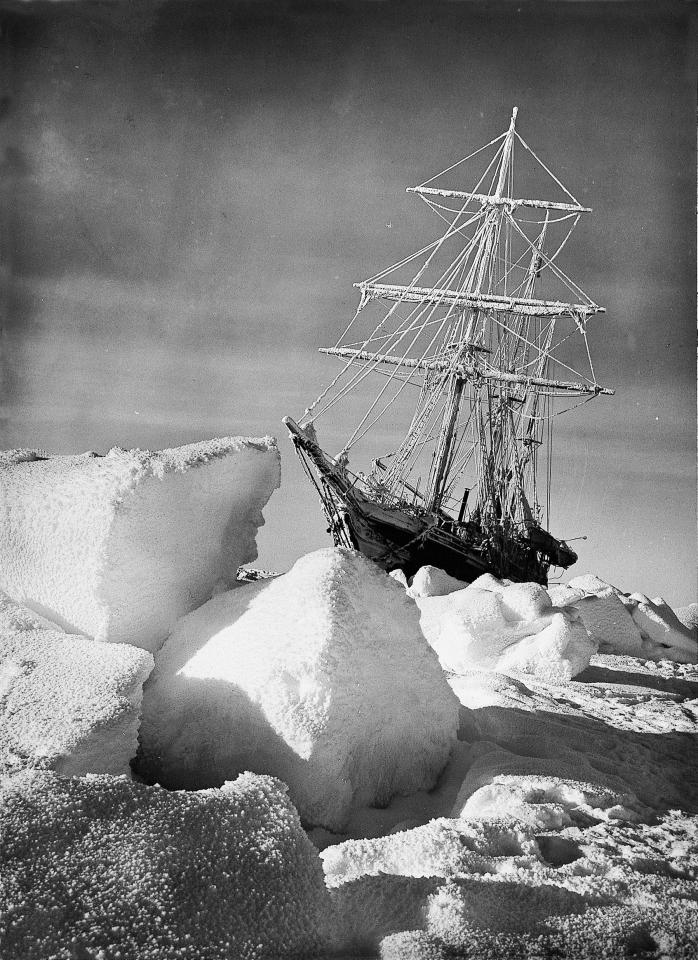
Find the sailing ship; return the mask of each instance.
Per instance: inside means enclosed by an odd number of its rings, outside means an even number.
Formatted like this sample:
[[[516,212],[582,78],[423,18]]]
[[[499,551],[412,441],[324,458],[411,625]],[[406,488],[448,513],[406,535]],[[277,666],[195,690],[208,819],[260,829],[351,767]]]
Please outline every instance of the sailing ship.
[[[557,416],[600,395],[615,393],[596,381],[587,339],[588,319],[604,310],[561,270],[557,259],[580,218],[592,210],[581,205],[518,133],[515,107],[507,131],[425,182],[406,189],[421,198],[446,224],[434,241],[359,284],[360,300],[355,314],[335,345],[320,351],[341,362],[341,369],[299,420],[283,418],[299,456],[319,494],[335,544],[357,549],[389,571],[400,567],[409,577],[422,565],[431,564],[466,582],[486,572],[515,581],[547,582],[550,567],[567,568],[578,558],[571,546],[548,532],[554,420]],[[317,421],[343,400],[359,421],[336,455],[325,452],[317,437]],[[546,184],[554,183],[558,200],[516,199],[514,148]],[[369,469],[349,468],[349,458],[378,431],[383,440],[386,420],[397,445],[391,452],[371,457]],[[467,161],[482,165],[490,158],[474,188],[468,191],[439,185]],[[540,294],[541,286],[564,290],[564,299]],[[364,406],[357,411],[356,394],[363,394]]]

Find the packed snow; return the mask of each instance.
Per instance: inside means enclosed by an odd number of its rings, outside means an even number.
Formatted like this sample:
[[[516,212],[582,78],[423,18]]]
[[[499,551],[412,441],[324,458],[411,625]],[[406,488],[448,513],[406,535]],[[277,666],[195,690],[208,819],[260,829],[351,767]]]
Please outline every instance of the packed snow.
[[[88,638],[68,634],[0,594],[0,773],[14,772],[27,768],[51,769],[64,774],[104,773],[128,775],[130,761],[136,752],[143,684],[153,666],[152,654],[127,645],[98,645]]]
[[[108,776],[64,778],[45,772],[26,772],[0,781],[0,871],[4,893],[0,901],[0,940],[4,960],[41,960],[79,958],[135,960],[173,960],[179,958],[262,960],[315,955],[326,936],[327,897],[320,863],[280,782],[248,773],[218,789],[180,794]]]
[[[421,635],[417,607],[394,580],[359,554],[338,548],[321,550],[300,559],[286,575],[237,587],[216,597],[180,621],[156,658],[155,670],[145,690],[139,770],[148,778],[174,787],[215,785],[245,769],[276,775],[289,785],[290,795],[306,824],[341,830],[355,808],[387,804],[393,796],[431,788],[447,762],[456,737],[459,706],[434,653]]]
[[[103,457],[92,454],[48,457],[26,450],[6,452],[0,463],[0,590],[71,632],[89,635],[97,640],[128,643],[155,651],[179,617],[207,600],[216,584],[232,585],[239,566],[256,558],[255,536],[262,519],[261,511],[280,481],[279,453],[272,438],[248,439],[228,437],[155,452],[115,448]]]
[[[462,787],[451,810],[423,825],[367,839],[348,839],[325,847],[321,854],[344,948],[391,960],[448,958],[619,957],[642,955],[690,960],[698,944],[698,775],[693,759],[698,725],[698,667],[617,655],[597,654],[579,679],[550,681],[534,675],[511,676],[477,668],[451,682],[463,700],[460,732]]]
[[[416,595],[416,601],[421,613],[421,624],[424,635],[437,653],[443,669],[455,673],[461,673],[473,667],[536,673],[551,678],[569,679],[585,667],[598,646],[580,621],[576,611],[554,608],[546,589],[535,583],[509,583],[485,574],[470,585],[444,595]]]

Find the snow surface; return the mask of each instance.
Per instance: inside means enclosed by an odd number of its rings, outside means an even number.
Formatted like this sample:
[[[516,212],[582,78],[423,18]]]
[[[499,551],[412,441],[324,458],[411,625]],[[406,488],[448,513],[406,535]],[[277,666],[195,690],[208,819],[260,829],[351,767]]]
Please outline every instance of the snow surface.
[[[135,755],[143,684],[153,666],[153,658],[148,652],[124,645],[98,645],[88,638],[67,634],[13,602],[0,592],[0,772],[13,772],[27,768],[52,769],[65,774],[103,773],[130,774],[130,759]]]
[[[325,848],[321,855],[337,919],[338,936],[346,951],[379,952],[383,960],[454,960],[458,958],[580,958],[649,956],[671,960],[693,960],[698,942],[698,772],[693,761],[698,723],[698,667],[597,653],[578,681],[551,681],[536,675],[516,678],[488,670],[475,670],[450,682],[463,699],[460,735],[465,751],[457,760],[466,777],[451,816],[382,837],[349,839]],[[381,812],[385,824],[390,809]]]
[[[315,956],[322,940],[328,900],[316,851],[303,832],[283,785],[273,779],[246,774],[220,788],[196,793],[175,793],[108,776],[62,778],[50,773],[27,772],[0,780],[0,878],[4,892],[0,900],[0,938],[3,960],[44,960],[78,958],[134,960],[264,960]]]
[[[421,612],[421,625],[424,635],[436,652],[444,670],[461,674],[474,667],[533,673],[553,679],[568,679],[585,668],[598,645],[579,621],[576,609],[568,612],[553,607],[547,591],[538,584],[501,581],[490,575],[483,575],[470,585],[443,596],[417,596],[416,602]]]
[[[255,532],[263,521],[261,510],[280,481],[279,454],[273,439],[222,438],[155,452],[114,448],[103,458],[92,453],[44,458],[29,451],[6,451],[0,461],[0,588],[16,600],[73,632],[86,634],[98,640],[131,643],[154,652],[178,618],[207,599],[218,581],[229,587],[234,582],[238,566],[256,558]]]
[[[171,786],[217,785],[246,768],[282,776],[309,829],[306,836],[280,782],[248,772],[220,789],[172,792],[112,776],[63,777],[28,765],[81,774],[103,761],[122,771],[133,749],[138,697],[150,655],[127,645],[103,645],[67,634],[39,615],[0,597],[0,753],[6,774],[0,778],[0,953],[11,960],[171,960],[371,956],[391,960],[590,960],[597,957],[693,960],[698,954],[698,668],[691,608],[678,616],[662,599],[624,593],[590,574],[548,589],[482,577],[467,587],[449,584],[435,571],[425,571],[408,597],[405,578],[389,576],[352,551],[324,550],[302,558],[288,574],[236,586],[180,620],[159,654],[144,695],[141,770]],[[31,466],[31,452],[21,451],[0,461]],[[421,630],[439,651],[447,676]]]
[[[273,774],[288,783],[292,799],[306,823],[341,830],[355,809],[386,804],[394,796],[431,788],[446,763],[456,737],[459,707],[435,656],[420,632],[417,608],[396,581],[359,554],[339,548],[319,550],[300,559],[288,573],[271,580],[244,585],[216,597],[180,621],[156,658],[155,670],[145,689],[139,770],[148,778],[173,787],[215,785],[244,769]]]

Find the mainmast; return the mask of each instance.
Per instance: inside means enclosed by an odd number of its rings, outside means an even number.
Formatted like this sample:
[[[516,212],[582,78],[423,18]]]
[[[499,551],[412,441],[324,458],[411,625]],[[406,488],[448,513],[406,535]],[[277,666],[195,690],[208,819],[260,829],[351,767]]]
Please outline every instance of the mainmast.
[[[454,370],[449,380],[447,400],[445,404],[441,430],[434,456],[434,462],[426,500],[427,508],[438,513],[441,507],[450,468],[452,466],[460,409],[467,379],[458,371]],[[497,203],[501,198],[509,176],[518,108],[514,107],[503,147],[498,178],[491,206],[487,215],[487,227],[474,263],[475,285],[469,292],[475,295],[480,294],[491,267],[491,262],[501,227],[502,209]],[[467,346],[458,347],[455,360],[460,363],[466,359]],[[474,311],[471,320],[477,322],[477,316]],[[474,327],[471,321],[468,329]]]

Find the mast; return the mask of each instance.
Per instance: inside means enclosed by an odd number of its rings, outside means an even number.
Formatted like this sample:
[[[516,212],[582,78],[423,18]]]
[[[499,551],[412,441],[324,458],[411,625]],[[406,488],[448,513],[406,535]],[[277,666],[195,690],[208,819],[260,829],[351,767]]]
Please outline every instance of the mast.
[[[452,461],[456,431],[465,382],[462,376],[454,372],[449,383],[448,397],[445,405],[439,441],[435,451],[432,478],[427,495],[427,508],[438,513],[442,503],[449,471]],[[494,205],[488,213],[489,223],[487,233],[476,261],[479,260],[475,293],[480,292],[495,246],[502,215],[500,207]],[[495,201],[502,197],[505,184],[509,173],[516,119],[518,108],[514,107],[504,144],[497,183],[494,196]],[[458,360],[462,359],[463,347],[458,350]]]
[[[390,408],[410,425],[400,434],[398,448],[379,460],[367,440],[363,448],[375,465],[368,476],[360,472],[362,489],[382,503],[386,496],[409,512],[419,498],[417,513],[479,523],[485,535],[506,539],[538,526],[541,514],[537,488],[538,448],[545,442],[545,424],[562,411],[554,398],[587,398],[615,392],[598,384],[589,355],[564,345],[572,336],[586,338],[586,324],[593,315],[604,312],[557,266],[558,255],[587,207],[582,206],[527,145],[516,129],[518,108],[513,108],[508,128],[480,150],[496,145],[485,171],[469,191],[430,185],[458,163],[417,187],[408,188],[448,225],[429,245],[355,286],[362,292],[356,314],[334,347],[321,350],[343,361],[342,369],[299,421],[310,424],[370,377],[381,375],[380,388],[366,394],[358,424],[333,462],[333,470],[344,473],[350,449],[359,450],[361,442]],[[520,145],[565,193],[561,200],[517,199],[512,170]],[[419,388],[416,402],[408,405],[409,387]],[[552,281],[535,294],[542,272]]]

